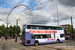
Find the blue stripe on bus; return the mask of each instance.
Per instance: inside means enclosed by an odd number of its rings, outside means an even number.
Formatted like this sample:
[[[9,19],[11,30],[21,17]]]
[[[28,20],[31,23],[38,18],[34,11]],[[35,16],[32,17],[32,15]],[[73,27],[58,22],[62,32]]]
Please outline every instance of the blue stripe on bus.
[[[60,40],[60,42],[64,42],[66,40]]]

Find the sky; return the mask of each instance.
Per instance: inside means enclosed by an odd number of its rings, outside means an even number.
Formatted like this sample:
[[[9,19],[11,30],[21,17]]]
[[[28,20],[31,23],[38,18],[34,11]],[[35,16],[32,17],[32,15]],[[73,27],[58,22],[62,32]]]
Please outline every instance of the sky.
[[[18,20],[18,25],[22,27],[22,25],[27,23],[28,24],[32,23],[31,22],[32,17],[33,17],[33,21],[32,24],[37,24],[52,25],[58,25],[57,12],[57,7],[58,7],[58,11],[59,25],[70,24],[71,26],[71,16],[73,19],[73,26],[75,29],[75,21],[74,23],[75,19],[75,0],[58,0],[58,6],[57,5],[57,0],[0,0],[0,19],[3,19],[1,20],[0,21],[0,25],[4,24],[6,27],[6,20],[7,16],[9,17],[8,20],[9,26],[12,25],[16,25],[16,19],[18,18],[21,20]],[[18,6],[16,5],[21,5],[19,4],[27,5],[25,6]],[[10,15],[8,16],[8,15],[10,11],[11,11]],[[10,10],[13,8],[14,8],[12,11]],[[17,6],[15,9],[14,6]],[[30,12],[29,7],[31,10],[31,12]],[[32,12],[32,15],[31,13]]]

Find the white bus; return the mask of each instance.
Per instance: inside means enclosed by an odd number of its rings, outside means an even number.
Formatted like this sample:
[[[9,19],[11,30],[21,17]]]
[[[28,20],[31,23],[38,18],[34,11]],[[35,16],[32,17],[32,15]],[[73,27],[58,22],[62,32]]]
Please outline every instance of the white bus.
[[[23,24],[22,35],[22,43],[26,45],[35,45],[42,44],[51,43],[60,42],[64,42],[65,41],[64,30],[64,28],[63,30],[61,26],[54,26],[40,25],[34,25],[32,24],[28,25],[30,24],[25,24],[24,26]]]

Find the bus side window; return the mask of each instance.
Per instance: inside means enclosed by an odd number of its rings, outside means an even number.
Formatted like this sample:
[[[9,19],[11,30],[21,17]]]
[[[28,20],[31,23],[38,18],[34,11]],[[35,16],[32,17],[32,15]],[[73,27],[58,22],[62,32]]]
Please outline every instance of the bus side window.
[[[59,29],[62,30],[61,26]]]
[[[60,37],[64,37],[64,34],[60,34]]]
[[[38,37],[38,35],[34,35],[34,38],[37,39]]]
[[[46,38],[51,38],[51,34],[50,34],[46,36],[48,37]]]
[[[40,27],[36,27],[37,31],[39,28]]]
[[[51,30],[53,30],[53,27],[51,27]]]
[[[50,28],[47,29],[50,30]]]
[[[30,29],[34,29],[32,26]]]
[[[44,38],[42,36],[41,34],[41,38]]]
[[[57,29],[55,28],[54,26],[53,30]]]
[[[37,29],[37,27],[34,28]]]
[[[31,38],[34,39],[34,35],[31,35]]]

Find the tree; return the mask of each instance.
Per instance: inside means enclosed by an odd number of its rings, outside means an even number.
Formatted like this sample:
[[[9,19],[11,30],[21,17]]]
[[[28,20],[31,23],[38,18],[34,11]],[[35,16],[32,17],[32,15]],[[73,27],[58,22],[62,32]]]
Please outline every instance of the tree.
[[[0,32],[3,32],[1,33],[0,34],[3,36],[5,36],[6,32],[6,28],[3,24],[1,27],[0,25],[0,29],[1,31]]]
[[[18,26],[17,33],[18,31],[18,37],[21,32],[20,26]]]
[[[68,30],[71,34],[72,32],[72,28],[70,27],[69,26]],[[73,28],[73,33],[75,33],[75,28]]]
[[[3,33],[0,29],[0,35],[1,37]]]
[[[8,35],[11,36],[13,35],[14,37],[16,34],[16,26],[15,25],[13,26],[12,27],[10,24],[9,29],[8,33],[9,31]],[[17,33],[18,37],[21,31],[20,27],[18,25]]]
[[[68,30],[71,34],[72,32],[72,28],[70,27],[69,26]]]
[[[73,30],[73,31],[75,35],[75,27]]]
[[[8,32],[8,35],[11,36],[12,36],[13,32],[14,34],[13,27],[10,25]]]
[[[10,25],[8,28],[8,36],[13,36],[11,35],[15,36],[16,32],[16,26],[15,25],[13,26]],[[0,25],[0,36],[5,36],[6,34],[6,28],[3,24],[1,27]],[[19,25],[17,31],[18,29],[17,33],[18,31],[18,37],[21,31],[20,27]]]

